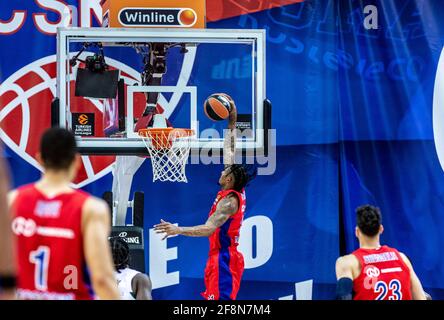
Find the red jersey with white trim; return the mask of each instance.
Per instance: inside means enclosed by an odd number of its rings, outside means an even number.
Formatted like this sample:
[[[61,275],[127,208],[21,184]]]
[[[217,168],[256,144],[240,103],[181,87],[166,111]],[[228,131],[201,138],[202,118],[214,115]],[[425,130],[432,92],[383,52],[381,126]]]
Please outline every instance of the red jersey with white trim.
[[[243,189],[241,193],[234,190],[223,190],[218,192],[217,196],[210,211],[209,216],[213,215],[216,211],[217,205],[221,200],[231,194],[237,195],[238,201],[238,210],[220,227],[209,237],[210,244],[209,257],[206,265],[204,278],[206,289],[201,295],[208,300],[235,300],[240,287],[241,280],[244,269],[244,260],[242,255],[237,249],[240,230],[243,220],[246,207],[246,197]]]
[[[353,282],[354,300],[412,300],[410,274],[410,270],[402,258],[400,254],[396,249],[386,246],[382,246],[376,249],[358,249],[352,253],[359,261],[361,268],[361,273]]]
[[[89,195],[84,192],[75,190],[49,198],[39,191],[33,184],[19,188],[12,207],[14,214],[12,225],[13,231],[17,237],[18,294],[21,299],[49,299],[53,300],[64,299],[94,299],[89,283],[83,248],[83,239],[81,231],[82,208]]]

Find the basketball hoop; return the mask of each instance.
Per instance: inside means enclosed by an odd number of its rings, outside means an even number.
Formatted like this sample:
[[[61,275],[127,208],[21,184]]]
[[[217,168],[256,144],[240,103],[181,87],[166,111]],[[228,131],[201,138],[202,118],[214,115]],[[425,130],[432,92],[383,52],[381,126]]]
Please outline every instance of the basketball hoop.
[[[151,159],[153,171],[153,182],[159,180],[163,182],[167,181],[174,182],[187,182],[185,171],[185,167],[189,154],[191,146],[191,140],[194,135],[194,131],[190,129],[168,128],[149,128],[145,129],[140,129],[137,133],[141,136],[148,151]]]

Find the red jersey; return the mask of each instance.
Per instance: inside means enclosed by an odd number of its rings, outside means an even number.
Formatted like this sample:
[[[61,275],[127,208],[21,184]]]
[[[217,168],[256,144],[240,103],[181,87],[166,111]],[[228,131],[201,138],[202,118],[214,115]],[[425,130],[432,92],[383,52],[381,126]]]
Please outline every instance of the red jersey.
[[[231,194],[235,194],[238,198],[238,210],[220,227],[209,237],[210,245],[209,256],[205,270],[204,280],[205,280],[206,291],[201,294],[206,300],[235,300],[240,287],[240,283],[244,268],[244,260],[242,255],[237,249],[240,231],[246,207],[246,199],[244,189],[241,193],[234,190],[223,190],[218,192],[217,196],[210,211],[209,216],[213,215],[216,211],[217,205],[221,200]]]
[[[58,195],[50,199],[42,193],[33,184],[19,188],[13,204],[14,219],[12,223],[12,228],[17,237],[18,294],[21,299],[94,299],[89,283],[83,249],[83,240],[81,231],[82,207],[89,195],[81,191],[75,191]]]
[[[400,254],[396,249],[386,246],[382,246],[377,249],[358,249],[352,253],[359,261],[361,268],[361,273],[353,282],[354,300],[412,300],[410,274],[410,270],[402,258]]]

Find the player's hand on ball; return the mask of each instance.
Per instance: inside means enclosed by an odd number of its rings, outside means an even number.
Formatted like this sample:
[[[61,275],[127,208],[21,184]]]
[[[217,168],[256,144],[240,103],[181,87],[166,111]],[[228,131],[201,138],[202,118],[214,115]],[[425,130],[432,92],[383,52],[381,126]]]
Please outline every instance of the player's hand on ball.
[[[231,96],[225,93],[217,93],[217,94],[225,96],[229,101],[231,106],[230,111],[229,110],[230,114],[230,115],[234,113],[238,113],[237,112],[236,106],[234,101],[231,97]]]
[[[156,225],[154,225],[154,229],[156,232],[157,233],[165,233],[165,236],[161,239],[163,240],[167,238],[169,236],[176,235],[180,233],[180,229],[179,227],[175,225],[165,221],[162,219],[161,218],[161,223]]]
[[[229,127],[232,129],[234,129],[235,124],[237,120],[237,109],[234,101],[231,97],[231,96],[225,93],[219,93],[219,94],[224,96],[228,99],[230,103],[229,118]]]

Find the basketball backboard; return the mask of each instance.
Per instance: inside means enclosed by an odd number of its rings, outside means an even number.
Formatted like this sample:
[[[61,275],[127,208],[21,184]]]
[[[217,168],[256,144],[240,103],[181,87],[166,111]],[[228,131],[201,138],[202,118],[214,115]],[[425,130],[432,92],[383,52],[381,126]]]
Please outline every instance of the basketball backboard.
[[[85,154],[146,154],[146,149],[135,128],[137,122],[143,114],[150,96],[155,95],[158,109],[177,128],[192,128],[196,133],[196,138],[192,142],[192,149],[222,149],[226,121],[215,122],[206,117],[203,108],[204,100],[213,93],[222,92],[229,94],[236,103],[238,114],[238,128],[242,130],[242,134],[238,135],[237,150],[263,150],[265,143],[266,115],[264,111],[265,91],[265,30],[192,29],[128,28],[59,28],[57,38],[57,56],[58,72],[57,76],[58,118],[58,125],[72,129],[77,136],[80,151]],[[83,62],[102,49],[105,57],[105,61],[111,70],[118,70],[121,84],[113,97],[109,96],[109,89],[103,98],[91,98],[83,96],[76,96],[76,81],[79,69],[87,69]],[[150,72],[156,76],[161,75],[161,80],[153,81],[154,85],[143,85],[141,74],[148,65],[149,53],[159,47],[163,47],[166,65],[158,71],[154,60],[149,66],[156,68]],[[99,86],[109,87],[109,82],[94,80]]]

